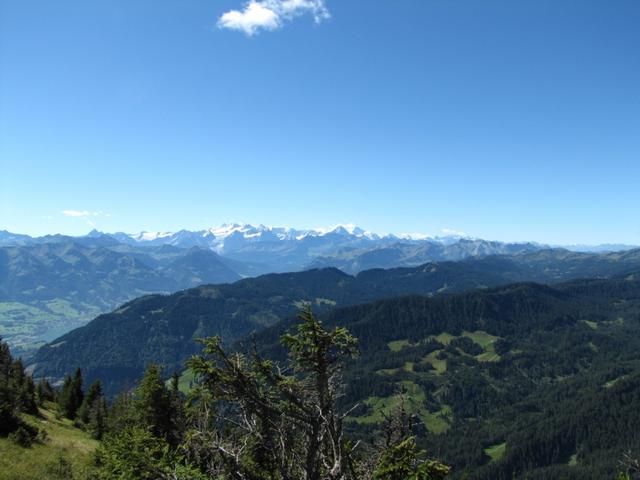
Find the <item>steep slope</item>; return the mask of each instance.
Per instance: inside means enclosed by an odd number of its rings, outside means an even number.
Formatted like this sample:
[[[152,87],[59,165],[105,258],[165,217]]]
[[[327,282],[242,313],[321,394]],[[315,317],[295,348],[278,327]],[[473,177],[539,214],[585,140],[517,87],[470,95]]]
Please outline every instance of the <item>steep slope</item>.
[[[551,268],[548,253],[540,259],[531,258],[525,263],[516,261],[511,257],[491,257],[475,260],[426,264],[420,267],[365,271],[354,277],[333,269],[328,269],[286,274],[272,274],[240,281],[230,285],[205,286],[168,296],[151,296],[138,299],[109,314],[98,317],[86,326],[53,341],[39,350],[34,360],[37,375],[60,377],[81,364],[90,378],[101,377],[113,391],[137,377],[148,362],[159,361],[171,369],[180,369],[183,361],[198,348],[193,340],[204,335],[222,335],[225,341],[232,342],[254,330],[259,330],[295,313],[303,301],[310,301],[322,312],[338,306],[352,305],[400,295],[415,294],[430,295],[490,287],[520,281],[546,282],[578,277],[583,271],[570,262],[563,268],[561,259]],[[625,262],[617,260],[597,266],[604,276],[627,269]]]
[[[198,285],[208,283],[225,283],[235,281],[240,279],[239,275],[229,267],[228,263],[223,260],[216,253],[195,247],[188,250],[184,255],[180,256],[165,267],[160,270],[164,277],[172,280],[177,285]]]
[[[398,242],[366,249],[346,249],[328,256],[318,257],[310,264],[310,268],[317,268],[323,266],[333,266],[339,268],[348,273],[357,273],[364,270],[375,268],[389,268],[401,266],[417,266],[428,262],[449,261],[457,261],[475,257],[483,257],[493,255],[514,255],[541,250],[542,246],[530,243],[507,243],[468,239],[462,238],[452,242],[427,240],[420,242]]]
[[[23,421],[45,433],[40,435],[43,439],[38,441],[28,448],[21,447],[12,440],[5,437],[0,437],[0,480],[68,480],[72,478],[90,478],[94,472],[93,459],[93,454],[99,443],[90,437],[89,433],[85,432],[74,426],[71,420],[57,418],[56,413],[57,405],[49,403],[40,409],[38,416],[24,415]]]
[[[534,284],[517,284],[494,289],[434,297],[412,296],[334,310],[323,317],[326,326],[345,326],[358,338],[362,356],[347,366],[344,376],[347,387],[341,403],[344,408],[360,405],[350,416],[351,434],[367,438],[399,404],[399,394],[403,391],[405,408],[415,417],[416,431],[425,447],[456,468],[454,478],[491,479],[531,478],[536,479],[590,479],[615,478],[618,462],[627,450],[638,451],[640,444],[637,434],[640,420],[640,275],[630,275],[613,279],[575,281],[551,287]],[[268,357],[285,360],[277,339],[294,324],[291,320],[262,331],[252,340]]]
[[[389,268],[401,266],[416,266],[430,261],[459,260],[470,257],[500,254],[509,254],[540,249],[540,244],[514,244],[455,236],[441,237],[427,237],[423,235],[381,236],[352,225],[339,225],[323,229],[299,229],[234,223],[198,231],[181,230],[177,232],[152,232],[103,234],[95,231],[84,237],[68,237],[61,235],[52,235],[36,238],[0,232],[0,245],[31,245],[45,243],[74,241],[91,244],[114,242],[134,247],[151,247],[170,246],[183,249],[195,247],[211,250],[239,262],[252,264],[248,274],[295,271],[310,268],[335,266],[352,273],[371,268]]]
[[[50,340],[71,329],[81,325],[102,312],[107,311],[128,300],[147,293],[170,292],[205,283],[220,283],[234,281],[240,278],[214,251],[197,249],[185,250],[162,247],[148,249],[127,247],[108,237],[91,237],[78,241],[59,241],[0,248],[0,334],[8,340],[17,352],[38,341]]]
[[[291,274],[272,274],[231,284],[202,286],[167,296],[157,295],[142,297],[126,304],[110,314],[101,315],[84,327],[72,331],[40,349],[35,356],[35,375],[59,377],[69,370],[70,365],[81,365],[88,382],[100,377],[107,391],[112,393],[137,378],[150,361],[160,362],[170,369],[181,369],[182,362],[198,349],[195,339],[202,336],[220,335],[229,340],[237,339],[256,329],[269,325],[296,312],[301,301],[309,300],[326,309],[337,303],[348,304],[352,298],[361,301],[368,297],[354,288],[354,279],[335,269]]]
[[[254,330],[258,330],[295,314],[304,301],[310,301],[322,312],[334,307],[367,302],[376,299],[411,293],[430,294],[443,290],[458,291],[508,282],[511,275],[518,277],[519,273],[510,271],[511,263],[505,258],[501,272],[478,269],[471,263],[455,263],[431,264],[411,269],[374,270],[352,277],[336,269],[327,269],[285,274],[271,274],[255,278],[242,280],[233,284],[204,286],[167,296],[157,295],[139,298],[106,315],[101,315],[84,327],[73,331],[42,347],[35,356],[36,374],[59,377],[77,366],[82,364],[89,379],[101,378],[113,392],[123,384],[137,378],[149,361],[161,362],[171,369],[180,369],[182,362],[197,350],[196,338],[208,335],[221,335],[230,343]]]
[[[417,266],[427,262],[454,261],[500,255],[510,255],[525,268],[533,265],[537,268],[545,262],[550,269],[560,268],[560,276],[567,274],[569,266],[574,270],[573,274],[586,276],[601,275],[605,272],[614,272],[619,270],[619,263],[634,268],[640,266],[640,249],[633,249],[617,252],[606,251],[601,253],[575,252],[559,248],[549,249],[533,244],[512,244],[462,239],[452,244],[429,242],[423,242],[419,244],[411,244],[399,243],[372,249],[356,249],[346,250],[331,256],[317,258],[310,264],[310,268],[318,268],[332,266],[349,273],[354,273],[373,268],[389,268],[401,266]]]

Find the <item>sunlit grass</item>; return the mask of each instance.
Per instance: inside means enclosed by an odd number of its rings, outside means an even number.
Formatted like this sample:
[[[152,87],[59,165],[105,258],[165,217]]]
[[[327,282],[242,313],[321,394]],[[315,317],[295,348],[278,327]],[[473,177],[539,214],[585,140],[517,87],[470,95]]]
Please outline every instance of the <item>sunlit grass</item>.
[[[29,416],[23,417],[26,422],[46,432],[45,440],[41,443],[36,442],[30,448],[23,448],[8,438],[0,438],[0,480],[43,480],[56,479],[63,480],[84,479],[88,477],[92,469],[92,458],[98,442],[92,439],[89,434],[73,426],[71,421],[64,419],[57,419],[53,411],[53,406],[47,409],[41,409],[41,417]],[[73,472],[73,476],[68,475],[69,469]]]

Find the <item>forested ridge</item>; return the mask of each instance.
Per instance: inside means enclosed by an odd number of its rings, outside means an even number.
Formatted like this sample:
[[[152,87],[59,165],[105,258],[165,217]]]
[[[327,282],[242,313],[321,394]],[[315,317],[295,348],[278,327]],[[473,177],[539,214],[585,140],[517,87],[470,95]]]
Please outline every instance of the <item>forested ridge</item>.
[[[254,352],[251,356],[225,351],[218,337],[202,339],[203,352],[189,360],[188,367],[196,374],[197,385],[186,395],[179,390],[179,377],[174,374],[169,382],[163,377],[161,365],[150,364],[136,387],[120,394],[108,409],[99,380],[84,390],[81,369],[65,378],[64,385],[55,392],[44,379],[37,390],[22,385],[33,386],[32,379],[16,366],[5,343],[1,343],[0,410],[4,424],[0,436],[9,434],[9,441],[25,449],[50,443],[45,430],[30,425],[22,418],[28,413],[45,417],[37,406],[55,400],[56,417],[65,419],[101,442],[93,455],[93,462],[79,470],[63,455],[57,463],[44,465],[47,477],[56,479],[119,480],[124,479],[173,480],[235,479],[240,480],[438,480],[449,476],[450,467],[426,456],[417,446],[409,416],[401,406],[381,428],[375,441],[367,444],[351,441],[344,430],[347,412],[342,412],[336,402],[344,386],[341,375],[345,359],[357,356],[356,339],[344,328],[325,329],[308,306],[301,312],[296,330],[282,337],[282,345],[290,352],[287,365],[278,365]],[[11,479],[18,470],[25,472],[25,478],[35,478],[37,463],[16,462],[7,473]],[[24,407],[22,400],[28,401],[31,406]],[[0,442],[0,450],[8,447]]]
[[[357,479],[373,475],[377,465],[364,465],[363,458],[383,459],[395,446],[411,457],[408,468],[440,464],[449,478],[496,479],[596,479],[635,475],[633,464],[640,448],[640,275],[631,271],[609,278],[575,280],[549,285],[527,282],[455,293],[399,296],[346,307],[338,306],[375,293],[441,283],[440,272],[451,265],[430,264],[417,269],[365,272],[354,278],[334,269],[261,277],[232,285],[203,287],[176,295],[143,297],[122,307],[124,312],[98,318],[95,343],[105,328],[131,327],[121,355],[132,349],[145,329],[168,329],[183,355],[196,360],[149,363],[141,384],[133,369],[129,372],[131,380],[109,404],[95,369],[91,379],[74,365],[56,395],[60,413],[97,438],[104,438],[97,469],[111,469],[113,476],[148,452],[155,452],[142,463],[151,468],[148,479],[177,474],[189,478],[242,470],[242,478],[306,478],[289,467],[306,455],[318,428],[333,428],[334,445],[325,452],[335,452],[342,441],[359,446],[359,454],[347,450],[322,462],[338,462],[340,471]],[[341,353],[337,375],[319,375],[334,382],[321,392],[310,393],[314,375],[307,352],[322,336],[303,337],[299,321],[289,314],[306,307],[318,313],[319,323],[308,310],[307,321],[324,332],[333,332]],[[235,330],[250,312],[263,312],[265,299],[270,299],[274,324],[256,333],[247,319],[245,336],[232,345],[240,330],[209,332],[201,324],[208,315],[218,314],[216,325]],[[314,433],[299,438],[274,419],[297,412],[293,418]],[[321,423],[311,411],[318,408],[337,416],[329,424]],[[294,441],[285,448],[299,459],[269,456],[284,443]],[[191,344],[194,333],[207,338],[203,356],[198,343]],[[171,307],[171,316],[155,318],[148,312]],[[203,409],[215,429],[201,431]],[[185,371],[184,376],[167,381],[167,374]],[[163,353],[151,343],[147,355]],[[503,258],[489,258],[485,262],[504,262]],[[82,382],[93,387],[80,393]],[[383,448],[381,439],[395,438]],[[185,328],[183,336],[176,335],[176,328]]]
[[[335,442],[321,462],[339,462],[343,477],[331,477],[323,467],[314,467],[320,478],[434,478],[513,479],[576,479],[635,478],[634,463],[640,449],[640,275],[627,274],[609,279],[576,280],[552,286],[529,283],[436,296],[411,295],[326,311],[318,322],[309,311],[305,321],[289,319],[237,343],[235,353],[218,337],[206,340],[204,352],[186,363],[191,380],[165,378],[170,371],[151,363],[140,383],[122,391],[108,406],[100,383],[92,380],[90,389],[84,389],[81,369],[70,372],[60,390],[45,395],[55,395],[60,413],[97,438],[104,439],[96,457],[97,478],[116,478],[124,472],[131,478],[213,478],[225,472],[243,472],[241,476],[224,478],[307,478],[291,466],[308,454],[315,429],[334,428]],[[309,350],[319,346],[339,368],[319,375]],[[275,419],[295,413],[294,419],[311,430],[289,432]],[[432,476],[394,476],[388,473],[404,462],[412,473]],[[285,449],[299,459],[274,457],[284,439],[292,443]],[[35,388],[25,373],[17,375],[27,392]],[[318,391],[317,375],[329,383]],[[311,412],[322,405],[325,411],[319,418]],[[51,389],[44,380],[39,387],[46,393]],[[337,416],[326,425],[327,412]],[[346,449],[335,458],[336,445]],[[358,445],[352,453],[346,446]]]
[[[360,304],[406,294],[437,295],[490,287],[523,281],[554,283],[580,277],[608,277],[640,268],[638,251],[602,255],[574,253],[556,249],[511,256],[493,256],[456,262],[429,263],[415,268],[373,269],[351,276],[333,268],[281,274],[271,274],[223,285],[207,285],[169,295],[151,295],[134,300],[53,341],[40,349],[32,361],[37,375],[58,378],[82,364],[88,381],[101,378],[106,392],[113,394],[126,385],[132,385],[150,361],[160,362],[172,370],[177,369],[197,350],[195,341],[198,337],[220,335],[225,343],[230,344],[248,334],[294,316],[303,302],[311,302],[318,313],[327,312],[337,307]]]
[[[232,282],[241,278],[215,252],[196,248],[187,250],[167,246],[142,248],[120,244],[110,236],[75,238],[61,236],[30,245],[2,246],[0,241],[0,331],[16,353],[23,355],[34,352],[37,347],[72,329],[83,325],[101,313],[110,311],[124,302],[149,293],[172,292],[206,283]]]
[[[478,479],[510,478],[526,474],[525,478],[614,478],[620,466],[619,461],[627,450],[638,451],[640,442],[640,276],[628,275],[612,279],[580,280],[551,287],[531,283],[433,298],[412,296],[336,310],[322,317],[327,326],[344,325],[359,339],[360,359],[349,364],[345,372],[346,390],[341,405],[360,405],[351,416],[350,433],[365,439],[397,403],[398,394],[405,393],[407,404],[421,430],[420,445],[439,453],[444,462],[454,466],[454,478],[464,478],[465,472]],[[276,338],[292,326],[286,322],[261,332],[253,339],[268,357],[285,358]]]

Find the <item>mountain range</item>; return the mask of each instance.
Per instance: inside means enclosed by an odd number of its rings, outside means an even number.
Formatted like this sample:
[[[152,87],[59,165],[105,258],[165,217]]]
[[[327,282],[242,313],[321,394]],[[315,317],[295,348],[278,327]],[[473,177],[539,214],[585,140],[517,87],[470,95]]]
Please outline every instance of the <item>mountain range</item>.
[[[142,232],[135,234],[118,233],[108,234],[94,230],[84,237],[71,237],[60,235],[49,235],[37,238],[0,231],[0,246],[17,245],[27,246],[44,243],[72,241],[77,242],[101,243],[106,246],[115,242],[133,247],[157,247],[166,245],[182,249],[196,247],[213,251],[226,258],[240,262],[236,268],[242,276],[278,272],[296,271],[330,264],[334,260],[355,274],[358,267],[358,257],[372,253],[373,257],[380,257],[381,263],[370,260],[363,261],[364,268],[379,267],[416,265],[433,260],[455,260],[478,255],[515,253],[521,251],[530,251],[545,247],[531,243],[513,243],[493,242],[454,235],[432,238],[421,234],[389,235],[381,236],[353,225],[338,225],[330,228],[301,230],[287,227],[269,227],[234,223],[198,231],[181,230],[177,232]],[[387,258],[389,250],[396,251],[395,260]]]
[[[547,247],[534,243],[505,243],[458,236],[430,237],[423,235],[378,235],[352,225],[341,225],[324,229],[303,230],[283,227],[254,226],[246,224],[226,224],[219,227],[198,231],[122,233],[107,234],[94,230],[85,236],[75,237],[57,234],[37,237],[0,231],[0,335],[6,338],[16,353],[24,355],[34,348],[138,296],[154,293],[169,293],[203,284],[225,283],[275,272],[289,272],[320,268],[335,267],[353,275],[365,270],[376,268],[414,267],[430,262],[454,261],[496,255],[518,255],[541,251]],[[593,249],[608,250],[605,246]]]
[[[195,338],[219,334],[228,349],[256,351],[275,362],[287,362],[279,338],[294,328],[296,312],[304,302],[310,302],[326,328],[345,327],[358,338],[360,357],[347,363],[343,372],[345,389],[339,400],[339,409],[350,412],[346,420],[350,438],[371,441],[383,422],[401,403],[411,418],[419,444],[455,468],[451,479],[508,480],[513,478],[587,480],[614,478],[625,450],[640,447],[637,434],[640,423],[640,334],[640,251],[605,255],[579,254],[553,249],[511,256],[496,256],[426,264],[418,268],[374,269],[352,276],[334,268],[266,275],[229,284],[202,286],[168,295],[149,295],[133,300],[40,348],[29,368],[37,375],[56,379],[80,366],[87,382],[100,378],[109,396],[133,386],[148,363],[159,362],[169,372],[183,370],[185,360],[200,349]],[[185,370],[181,382],[188,386],[193,377]],[[528,282],[514,283],[529,278],[550,285]]]
[[[327,268],[294,273],[272,274],[241,280],[232,284],[206,285],[168,295],[148,295],[125,304],[108,314],[101,315],[86,325],[60,337],[39,349],[33,360],[37,375],[58,378],[78,365],[83,365],[87,379],[101,378],[107,390],[113,392],[137,378],[149,362],[156,361],[171,369],[179,369],[183,362],[198,349],[195,339],[205,336],[220,335],[228,344],[294,315],[304,302],[311,302],[319,312],[396,296],[413,294],[430,295],[454,293],[524,281],[532,281],[551,284],[572,279],[590,277],[610,277],[640,270],[640,250],[608,254],[589,254],[555,250],[541,250],[512,256],[489,256],[454,262],[432,262],[419,267],[367,270],[353,276],[334,268]]]
[[[85,236],[75,237],[57,234],[37,237],[0,231],[0,335],[10,343],[17,354],[26,355],[41,344],[85,323],[100,314],[112,310],[122,303],[147,293],[169,293],[202,284],[223,283],[273,272],[299,271],[317,266],[339,266],[351,273],[371,267],[414,265],[433,260],[456,259],[480,254],[533,249],[534,245],[512,245],[495,242],[471,241],[454,237],[426,240],[392,236],[382,237],[350,225],[318,230],[302,230],[233,224],[195,232],[185,230],[175,233],[104,234],[95,230]],[[377,252],[393,250],[400,252],[390,260]],[[380,257],[379,261],[359,261],[360,256]],[[402,253],[417,249],[414,253]]]
[[[372,442],[383,422],[401,403],[411,418],[417,443],[454,467],[451,479],[508,480],[512,478],[590,480],[615,477],[624,451],[639,447],[640,409],[640,249],[586,253],[531,244],[510,244],[466,238],[430,239],[384,239],[352,228],[310,233],[241,231],[230,226],[226,234],[120,236],[94,232],[84,237],[51,236],[38,239],[13,236],[12,245],[0,249],[0,313],[10,311],[11,340],[36,337],[49,342],[25,357],[30,373],[57,382],[80,366],[86,383],[100,379],[106,394],[111,397],[134,386],[149,363],[160,363],[167,373],[182,372],[180,384],[188,389],[194,380],[184,362],[200,349],[197,338],[218,335],[225,349],[258,352],[276,362],[288,361],[279,339],[294,328],[297,311],[309,303],[326,327],[345,327],[357,337],[360,357],[347,362],[342,373],[345,385],[337,407],[350,412],[345,425],[351,439]],[[278,273],[277,265],[298,265],[298,271]],[[90,315],[96,318],[58,337],[65,329],[85,323]],[[194,243],[200,237],[210,242]]]
[[[111,237],[121,243],[140,246],[170,245],[181,248],[187,248],[195,246],[211,249],[223,255],[241,252],[251,245],[262,244],[283,244],[292,243],[320,245],[333,243],[372,246],[376,248],[396,243],[409,244],[431,243],[446,246],[457,243],[461,240],[481,242],[486,241],[459,233],[451,233],[441,236],[431,236],[419,233],[389,234],[381,235],[352,224],[338,224],[327,228],[305,229],[298,229],[290,227],[277,227],[239,223],[227,223],[217,227],[193,231],[184,229],[176,232],[142,231],[134,234],[121,232],[105,233],[94,229],[85,236],[77,237],[59,234],[54,234],[37,237],[0,230],[0,246],[17,245],[65,241],[79,241],[104,237]],[[540,248],[563,248],[573,251],[598,253],[634,249],[640,246],[621,244],[607,244],[593,245],[583,244],[561,245],[547,245],[534,242],[502,242],[494,241],[489,243],[496,245],[528,245]],[[313,242],[314,239],[322,238],[324,242]],[[325,247],[329,252],[332,248]]]
[[[340,402],[344,410],[352,409],[349,420],[351,438],[370,439],[399,404],[402,393],[404,407],[415,423],[414,432],[428,452],[433,452],[454,468],[453,479],[508,480],[513,478],[587,480],[615,478],[624,451],[638,451],[640,444],[637,434],[640,423],[640,276],[636,273],[605,279],[576,280],[550,286],[531,283],[510,284],[502,287],[429,297],[412,295],[334,310],[321,316],[326,328],[344,327],[357,337],[361,357],[348,364],[343,374],[346,388]],[[281,362],[287,359],[278,339],[293,328],[293,319],[263,330],[244,344],[249,349],[257,348],[266,357]]]
[[[71,241],[65,238],[59,241],[17,246],[0,247],[0,333],[14,348],[17,353],[23,354],[34,347],[86,322],[103,312],[111,310],[127,300],[149,293],[167,293],[205,283],[220,283],[236,281],[241,278],[216,252],[197,248],[183,249],[167,246],[143,248],[123,245],[112,239],[100,237],[95,239],[87,238]]]

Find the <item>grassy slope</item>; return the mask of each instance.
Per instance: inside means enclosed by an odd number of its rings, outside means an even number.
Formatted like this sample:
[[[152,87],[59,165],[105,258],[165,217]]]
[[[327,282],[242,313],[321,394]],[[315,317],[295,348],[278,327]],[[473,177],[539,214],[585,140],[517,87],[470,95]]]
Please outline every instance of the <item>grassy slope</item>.
[[[29,448],[24,448],[5,437],[0,439],[0,480],[29,480],[62,479],[67,480],[87,478],[91,468],[92,454],[98,444],[85,432],[73,426],[71,421],[64,419],[56,419],[53,409],[41,409],[41,417],[25,416],[25,421],[47,432],[46,440],[42,443],[35,443]],[[68,463],[73,473],[71,477],[63,463]]]
[[[491,461],[497,461],[501,459],[504,455],[506,450],[506,443],[501,443],[499,444],[493,445],[485,449],[485,453],[491,458]]]
[[[436,412],[430,412],[425,406],[426,395],[422,388],[416,384],[410,381],[404,381],[402,382],[406,395],[404,407],[409,414],[417,415],[422,421],[428,430],[434,433],[441,433],[447,430],[449,427],[451,412],[447,406],[443,406],[441,410]],[[371,408],[371,414],[357,417],[349,417],[348,420],[361,424],[378,424],[383,422],[384,418],[392,415],[400,405],[402,399],[397,395],[387,397],[370,397],[362,402]]]
[[[101,313],[100,308],[80,303],[74,305],[69,300],[59,298],[46,301],[36,301],[24,303],[10,301],[0,302],[0,335],[11,343],[14,351],[24,355],[31,352],[45,342],[53,339],[69,330],[82,325]]]
[[[452,419],[452,415],[449,406],[443,404],[441,410],[431,413],[424,405],[426,396],[422,388],[410,381],[405,380],[398,383],[403,385],[407,400],[405,407],[410,413],[415,414],[422,420],[427,429],[433,433],[441,433],[447,431]],[[462,336],[467,337],[483,348],[483,352],[475,357],[477,361],[496,361],[500,359],[499,355],[495,353],[494,344],[499,337],[491,335],[484,331],[478,330],[473,332],[463,331],[461,336],[455,336],[446,332],[425,339],[425,341],[435,340],[444,345],[449,345],[451,341]],[[355,417],[349,417],[349,420],[361,424],[374,424],[382,422],[384,416],[392,413],[399,404],[400,400],[399,396],[394,395],[386,397],[378,397],[374,396],[367,398],[362,402],[371,409],[368,414]],[[438,358],[442,350],[435,350],[422,359],[422,363],[429,363],[434,369],[430,372],[415,373],[419,376],[434,377],[442,376],[447,370],[447,360]],[[414,363],[406,362],[402,368],[379,369],[376,373],[380,375],[392,376],[402,372],[410,373],[414,372]],[[396,353],[414,346],[408,339],[402,339],[389,342],[387,346],[391,351]],[[498,459],[504,452],[504,445],[502,450],[498,449],[497,453],[493,453]]]

